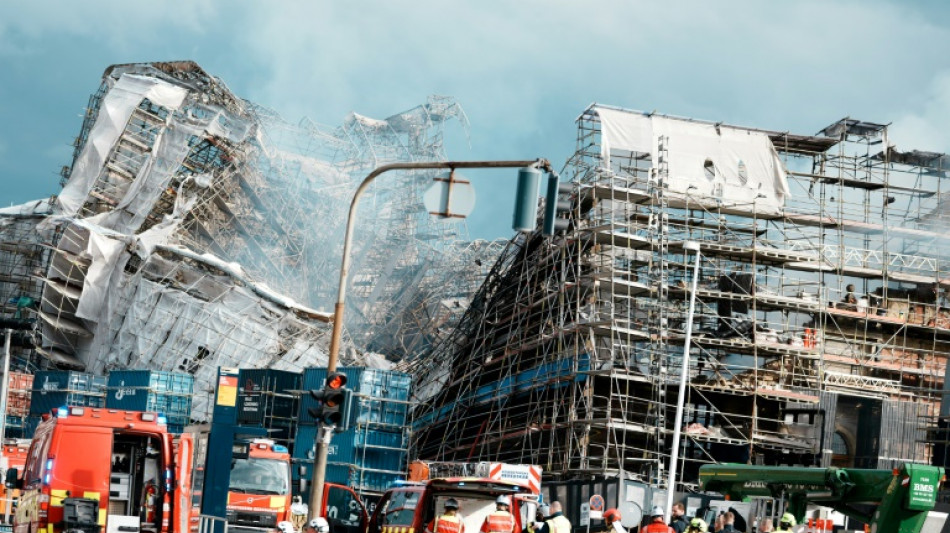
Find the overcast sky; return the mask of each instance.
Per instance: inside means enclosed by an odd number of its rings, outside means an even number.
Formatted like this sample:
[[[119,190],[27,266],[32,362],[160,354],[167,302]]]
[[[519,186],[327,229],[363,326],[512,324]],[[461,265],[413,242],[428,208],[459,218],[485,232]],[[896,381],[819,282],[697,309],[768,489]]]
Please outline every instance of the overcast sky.
[[[429,94],[454,95],[471,120],[470,147],[460,128],[449,128],[449,156],[453,159],[503,159],[549,157],[559,169],[575,148],[575,118],[591,101],[762,128],[810,134],[845,116],[893,124],[891,138],[902,149],[950,150],[950,2],[872,1],[570,1],[540,0],[447,2],[434,0],[249,2],[231,1],[150,2],[67,0],[56,2],[2,2],[0,11],[0,204],[18,203],[58,192],[58,169],[70,161],[70,143],[79,130],[83,109],[108,64],[190,58],[224,81],[236,94],[275,109],[293,123],[303,116],[336,127],[350,110],[379,119],[423,103]],[[514,174],[470,171],[480,199],[468,223],[473,237],[509,237]]]

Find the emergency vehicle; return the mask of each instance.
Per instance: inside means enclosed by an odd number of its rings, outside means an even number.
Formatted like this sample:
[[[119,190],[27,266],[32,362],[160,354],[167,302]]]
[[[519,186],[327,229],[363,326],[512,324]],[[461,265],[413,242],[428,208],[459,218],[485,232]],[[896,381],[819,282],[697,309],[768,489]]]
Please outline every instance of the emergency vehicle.
[[[232,457],[227,508],[228,531],[232,533],[270,533],[277,530],[277,525],[283,521],[293,522],[292,511],[291,456],[287,448],[269,439],[254,439],[247,445],[247,453]],[[323,508],[318,515],[327,518],[331,533],[364,533],[368,518],[366,511],[357,494],[348,487],[327,482],[324,487]],[[207,439],[207,426],[190,427],[196,442]]]
[[[30,439],[9,439],[3,442],[2,449],[2,459],[0,459],[0,472],[5,472],[10,468],[16,468],[20,472],[25,464],[30,444]],[[19,498],[19,490],[6,488],[5,486],[0,486],[0,515],[4,523],[8,524],[12,522],[13,503]]]
[[[445,501],[453,497],[459,504],[459,515],[462,519],[465,531],[471,533],[478,532],[487,516],[496,509],[496,498],[503,495],[511,497],[512,505],[510,510],[516,521],[515,533],[525,530],[528,523],[534,520],[538,499],[527,484],[481,478],[444,478],[420,482],[409,482],[387,490],[380,499],[366,533],[424,533],[427,525],[443,512]]]
[[[279,522],[291,520],[290,514],[291,496],[290,457],[288,449],[267,439],[256,439],[250,442],[247,457],[235,457],[232,461],[227,509],[227,521],[231,532],[245,533],[275,530]]]
[[[111,532],[135,533],[140,532],[165,533],[188,530],[191,508],[187,482],[175,485],[174,465],[190,465],[191,457],[177,456],[164,418],[155,413],[83,407],[63,407],[44,417],[35,432],[23,470],[11,467],[6,476],[7,487],[21,489],[21,497],[15,513],[14,533],[58,533],[65,530],[80,530],[88,533]],[[185,445],[179,446],[180,452],[191,454],[190,437],[182,436]]]

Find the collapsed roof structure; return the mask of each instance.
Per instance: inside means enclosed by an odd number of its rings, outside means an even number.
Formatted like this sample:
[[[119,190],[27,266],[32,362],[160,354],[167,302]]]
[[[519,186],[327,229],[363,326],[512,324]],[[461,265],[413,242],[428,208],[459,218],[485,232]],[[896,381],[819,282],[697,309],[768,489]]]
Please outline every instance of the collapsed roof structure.
[[[694,486],[699,466],[708,462],[725,462],[889,468],[904,460],[921,461],[946,452],[946,438],[935,432],[944,398],[943,417],[950,415],[945,374],[950,346],[950,241],[947,233],[950,172],[947,155],[896,151],[884,125],[845,119],[814,136],[762,130],[592,105],[578,119],[577,151],[569,162],[573,188],[559,197],[570,205],[569,230],[552,238],[529,232],[511,240],[454,333],[416,364],[415,455],[426,461],[497,461],[542,465],[547,480],[618,478],[665,488],[687,329],[692,335],[684,427],[683,488]],[[694,245],[699,244],[698,289],[692,295]],[[690,295],[696,298],[695,319],[687,321]]]
[[[211,390],[217,366],[263,367],[296,370],[325,363],[331,316],[316,309],[331,309],[335,297],[346,212],[357,183],[376,166],[392,161],[444,160],[443,126],[454,119],[467,124],[461,108],[450,98],[433,97],[425,104],[381,121],[351,114],[340,128],[330,129],[305,120],[293,126],[275,113],[235,96],[224,84],[190,61],[112,65],[89,103],[70,165],[63,168],[63,189],[57,197],[0,212],[0,264],[17,265],[1,283],[5,317],[38,317],[38,338],[17,351],[20,366],[79,368],[98,373],[115,367],[185,371],[195,375],[200,389]],[[422,192],[432,175],[422,172],[403,172],[379,181],[359,215],[343,360],[348,363],[377,365],[396,360],[444,335],[461,313],[502,244],[468,241],[463,223],[431,219],[422,206]]]

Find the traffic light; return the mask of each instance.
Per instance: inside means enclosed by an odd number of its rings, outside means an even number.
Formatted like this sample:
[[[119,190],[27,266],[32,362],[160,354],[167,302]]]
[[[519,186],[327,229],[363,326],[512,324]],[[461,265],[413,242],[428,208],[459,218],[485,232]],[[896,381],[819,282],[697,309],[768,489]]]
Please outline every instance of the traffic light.
[[[533,231],[537,223],[538,193],[541,171],[532,167],[524,167],[519,170],[512,227],[514,231],[525,232]]]
[[[345,387],[347,379],[344,373],[337,372],[330,372],[327,377],[323,390],[311,390],[310,395],[320,403],[316,408],[309,408],[308,412],[317,422],[336,427],[336,431],[342,432],[348,428],[351,391]]]
[[[572,191],[572,186],[568,183],[561,183],[558,174],[554,172],[549,172],[548,179],[542,234],[546,236],[553,236],[555,233],[567,230],[570,223],[568,219],[558,216],[563,213],[568,213],[571,209],[571,201],[562,201],[558,199],[561,193],[568,193]]]

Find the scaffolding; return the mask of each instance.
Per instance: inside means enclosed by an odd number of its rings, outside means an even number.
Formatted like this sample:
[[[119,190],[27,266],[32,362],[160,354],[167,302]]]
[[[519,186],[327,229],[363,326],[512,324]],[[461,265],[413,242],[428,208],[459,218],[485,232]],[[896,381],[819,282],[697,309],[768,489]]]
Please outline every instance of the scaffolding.
[[[34,339],[31,330],[36,321],[35,314],[42,292],[41,278],[49,257],[49,245],[55,238],[55,232],[47,228],[37,228],[38,224],[52,212],[52,202],[48,200],[39,200],[16,206],[0,209],[0,320],[5,328],[17,329],[11,340],[11,369],[31,372],[36,369],[41,359],[33,349]]]
[[[613,475],[665,487],[684,343],[692,266],[685,242],[698,241],[701,252],[681,458],[682,488],[694,487],[701,464],[723,462],[889,468],[904,460],[928,462],[933,452],[950,342],[950,310],[945,294],[950,285],[946,227],[949,158],[941,153],[899,152],[889,143],[887,126],[843,118],[815,135],[796,135],[592,105],[578,119],[577,151],[568,163],[574,191],[560,198],[572,202],[571,226],[565,234],[546,239],[537,232],[515,236],[505,249],[454,333],[411,367],[417,380],[412,456],[431,461],[497,461],[538,464],[557,480]]]
[[[0,260],[18,280],[5,301],[21,296],[37,329],[35,366],[83,369],[97,373],[130,367],[193,373],[199,392],[214,388],[214,369],[220,365],[298,370],[326,362],[330,314],[318,310],[331,309],[336,296],[346,214],[356,186],[377,166],[395,161],[444,160],[443,129],[448,121],[468,122],[461,108],[452,98],[433,96],[426,103],[383,120],[351,114],[339,128],[324,127],[306,119],[293,125],[272,111],[242,99],[192,61],[115,65],[106,69],[100,87],[90,98],[70,164],[63,168],[63,190],[42,212],[0,214],[10,245],[0,251]],[[424,172],[398,172],[372,186],[358,216],[343,362],[384,367],[447,336],[504,243],[468,242],[465,223],[431,218],[422,206],[422,194],[433,174]]]

